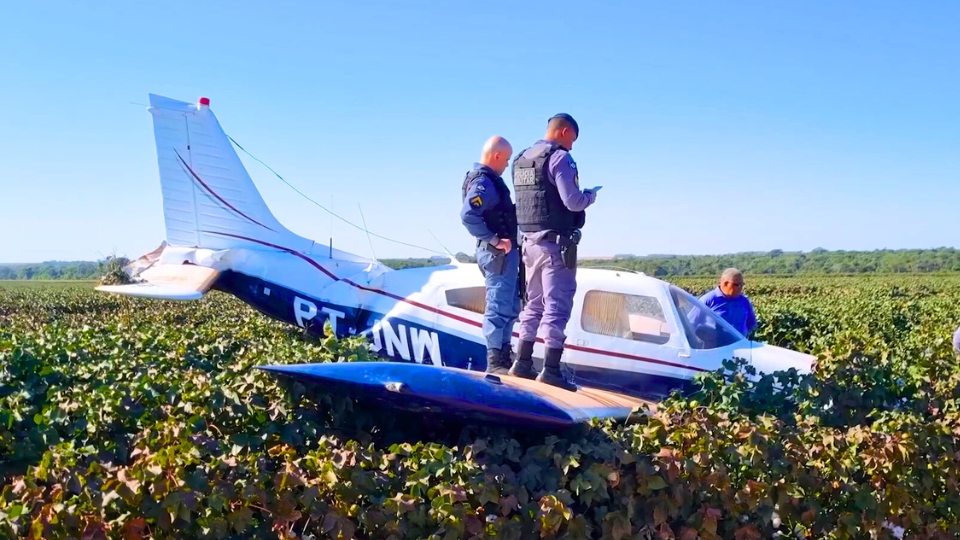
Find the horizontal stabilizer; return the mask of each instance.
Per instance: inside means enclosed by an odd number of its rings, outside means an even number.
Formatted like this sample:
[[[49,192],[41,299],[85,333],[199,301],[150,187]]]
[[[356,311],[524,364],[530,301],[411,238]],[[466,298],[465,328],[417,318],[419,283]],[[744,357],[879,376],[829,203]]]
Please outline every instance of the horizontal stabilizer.
[[[576,393],[535,381],[508,376],[487,375],[481,372],[411,363],[391,362],[351,362],[258,366],[264,370],[305,382],[319,383],[320,389],[330,392],[341,391],[395,408],[417,413],[438,413],[447,417],[488,423],[520,425],[547,428],[563,428],[598,418],[626,419],[639,408],[654,405],[647,401],[596,389],[581,387]]]
[[[166,300],[197,300],[203,297],[205,293],[185,288],[166,285],[157,285],[149,283],[137,283],[133,284],[97,286],[95,290],[129,296]]]
[[[119,285],[102,285],[95,288],[100,291],[139,297],[172,300],[196,300],[202,298],[212,287],[219,275],[217,270],[201,266],[184,264],[185,265],[155,265],[140,272],[139,277],[140,281],[136,283]]]

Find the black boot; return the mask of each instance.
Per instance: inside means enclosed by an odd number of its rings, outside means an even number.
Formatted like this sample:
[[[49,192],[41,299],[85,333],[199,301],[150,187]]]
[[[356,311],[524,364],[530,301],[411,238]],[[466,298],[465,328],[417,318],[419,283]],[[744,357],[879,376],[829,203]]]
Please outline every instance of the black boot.
[[[543,369],[536,379],[538,381],[565,389],[571,391],[577,391],[577,386],[567,381],[563,376],[560,370],[560,358],[563,352],[563,349],[546,348]]]
[[[507,374],[509,364],[504,364],[502,357],[502,351],[499,349],[487,349],[487,366],[486,373],[490,374],[503,375]]]
[[[533,379],[537,376],[533,368],[532,357],[534,342],[524,341],[519,341],[517,353],[517,357],[509,371],[509,375],[527,379]]]
[[[512,346],[509,342],[502,347],[500,353],[501,365],[508,368],[513,364],[514,358],[513,360]]]

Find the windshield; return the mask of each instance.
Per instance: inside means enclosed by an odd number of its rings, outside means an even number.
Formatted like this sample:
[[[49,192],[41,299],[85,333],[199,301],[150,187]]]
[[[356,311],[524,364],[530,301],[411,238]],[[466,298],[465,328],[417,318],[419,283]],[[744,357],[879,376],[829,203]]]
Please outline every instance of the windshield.
[[[671,285],[670,290],[671,298],[677,308],[681,322],[684,326],[690,347],[694,349],[713,349],[727,346],[746,339],[740,333],[696,298],[678,287]]]

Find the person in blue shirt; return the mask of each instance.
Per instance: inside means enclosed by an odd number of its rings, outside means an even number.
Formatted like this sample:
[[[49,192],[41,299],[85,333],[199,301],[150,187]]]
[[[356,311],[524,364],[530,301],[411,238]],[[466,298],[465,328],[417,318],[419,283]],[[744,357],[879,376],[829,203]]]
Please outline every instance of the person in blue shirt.
[[[958,327],[953,336],[953,344],[954,350],[957,355],[960,355],[960,327]]]
[[[461,221],[467,230],[477,241],[476,253],[477,263],[485,279],[486,304],[482,328],[487,348],[487,373],[507,374],[513,362],[511,344],[513,329],[521,308],[519,277],[520,256],[517,244],[518,232],[516,209],[509,190],[501,176],[510,161],[512,147],[506,139],[494,135],[484,145],[480,161],[466,174],[462,187]]]
[[[727,268],[721,275],[718,286],[699,298],[702,302],[746,337],[757,327],[756,317],[751,303],[748,297],[742,294],[744,279],[742,273],[735,268]]]

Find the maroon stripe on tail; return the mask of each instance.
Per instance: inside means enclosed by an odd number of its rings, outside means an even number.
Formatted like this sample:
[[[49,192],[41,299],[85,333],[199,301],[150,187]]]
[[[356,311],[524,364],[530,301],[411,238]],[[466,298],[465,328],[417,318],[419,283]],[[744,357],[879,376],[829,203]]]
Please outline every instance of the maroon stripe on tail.
[[[175,153],[182,164],[193,177],[212,195],[223,204],[237,214],[250,221],[273,232],[275,231],[243,213],[237,209],[221,197],[204,182],[192,169],[179,154],[176,149],[174,149]]]
[[[252,242],[284,251],[294,255],[304,260],[333,280],[340,281],[341,279],[318,263],[309,257],[292,249],[281,246],[271,243],[239,235],[229,233],[212,231],[200,231],[209,234],[213,234],[235,238]]]

